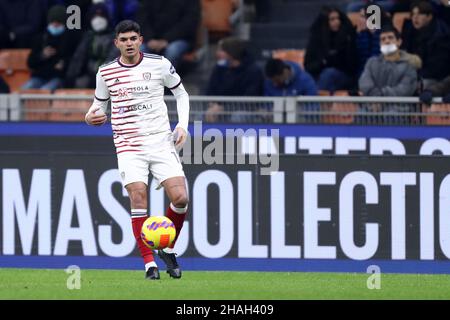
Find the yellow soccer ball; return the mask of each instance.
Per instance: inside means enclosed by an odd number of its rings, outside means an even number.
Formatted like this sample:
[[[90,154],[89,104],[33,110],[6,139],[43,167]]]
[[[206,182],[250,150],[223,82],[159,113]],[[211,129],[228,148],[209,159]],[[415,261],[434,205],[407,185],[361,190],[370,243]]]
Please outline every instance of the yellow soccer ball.
[[[159,250],[170,246],[175,239],[176,231],[174,224],[170,219],[164,216],[151,216],[145,220],[142,226],[141,233],[141,238],[145,245],[151,249],[155,250]]]

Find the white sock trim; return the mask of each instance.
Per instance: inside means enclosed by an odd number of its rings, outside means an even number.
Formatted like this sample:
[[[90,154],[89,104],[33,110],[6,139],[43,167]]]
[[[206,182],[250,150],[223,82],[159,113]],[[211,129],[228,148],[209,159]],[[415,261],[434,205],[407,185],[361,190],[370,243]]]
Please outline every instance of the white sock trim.
[[[131,209],[131,213],[133,214],[134,213],[147,213],[147,209]]]
[[[175,212],[176,213],[181,214],[185,214],[187,212],[188,206],[187,204],[184,208],[179,208],[175,207],[171,202],[170,205],[171,210]]]
[[[172,248],[167,248],[169,247],[162,249],[165,253],[170,253],[168,254],[174,253],[174,249]]]
[[[146,263],[145,266],[145,271],[147,272],[150,267],[157,267],[157,265],[153,260],[152,262]]]
[[[133,219],[134,218],[138,218],[147,217],[148,215],[147,214],[139,215],[134,214],[134,216],[132,213],[131,218]]]
[[[134,218],[139,218],[146,217],[148,216],[147,209],[131,209],[131,217]]]

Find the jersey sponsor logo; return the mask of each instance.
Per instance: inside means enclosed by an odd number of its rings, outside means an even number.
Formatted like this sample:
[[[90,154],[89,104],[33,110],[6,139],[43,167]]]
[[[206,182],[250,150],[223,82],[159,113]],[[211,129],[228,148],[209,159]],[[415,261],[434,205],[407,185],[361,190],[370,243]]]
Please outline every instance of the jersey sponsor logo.
[[[150,72],[147,72],[143,73],[143,79],[147,81],[149,81],[151,78],[151,74]]]
[[[138,104],[130,106],[119,107],[119,114],[121,114],[125,112],[133,111],[137,111],[148,110],[152,109],[152,105],[150,104]]]
[[[130,97],[128,95],[128,89],[126,88],[122,88],[118,89],[118,98],[126,98]]]
[[[144,110],[148,110],[152,109],[152,105],[150,104],[136,104],[138,105],[134,105],[126,107],[128,110],[129,111],[135,111]]]
[[[140,86],[136,87],[120,88],[119,88],[117,93],[117,97],[120,98],[129,98],[131,93],[136,94],[145,94],[149,91],[149,87],[147,86]]]
[[[129,93],[131,92],[135,92],[148,91],[149,89],[149,87],[147,86],[140,86],[136,87],[133,87],[127,88]]]

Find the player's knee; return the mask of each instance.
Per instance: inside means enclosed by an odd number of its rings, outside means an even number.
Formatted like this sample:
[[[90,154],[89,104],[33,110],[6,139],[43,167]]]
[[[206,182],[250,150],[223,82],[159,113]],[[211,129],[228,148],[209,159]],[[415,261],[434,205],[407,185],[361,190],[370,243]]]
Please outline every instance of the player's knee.
[[[183,193],[179,193],[181,194],[177,194],[172,201],[172,203],[175,207],[182,208],[187,206],[189,202],[189,200],[187,196],[187,194]]]
[[[130,191],[129,195],[132,207],[135,208],[146,208],[147,204],[147,195],[145,190],[136,190],[131,192]]]

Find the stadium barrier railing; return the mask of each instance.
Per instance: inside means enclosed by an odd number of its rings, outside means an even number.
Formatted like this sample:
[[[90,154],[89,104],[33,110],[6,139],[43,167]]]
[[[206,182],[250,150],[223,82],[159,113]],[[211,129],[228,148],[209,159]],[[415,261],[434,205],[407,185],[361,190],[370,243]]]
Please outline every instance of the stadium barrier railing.
[[[442,98],[435,98],[430,105],[423,104],[417,97],[364,97],[342,96],[321,96],[307,97],[303,96],[299,97],[287,98],[285,108],[286,123],[315,123],[338,124],[375,125],[423,125],[450,124],[450,110],[446,104],[442,104]]]
[[[430,106],[421,103],[417,97],[363,97],[341,96],[309,96],[287,97],[231,97],[209,96],[190,96],[190,121],[237,123],[340,124],[369,125],[450,125],[450,104],[444,104],[440,98],[434,98]],[[59,95],[45,93],[41,94],[20,93],[14,94],[0,95],[0,121],[84,121],[84,115],[92,102],[93,96],[89,94],[71,94]],[[165,100],[168,107],[170,119],[176,120],[177,113],[176,106],[176,101],[173,96],[166,96]]]

